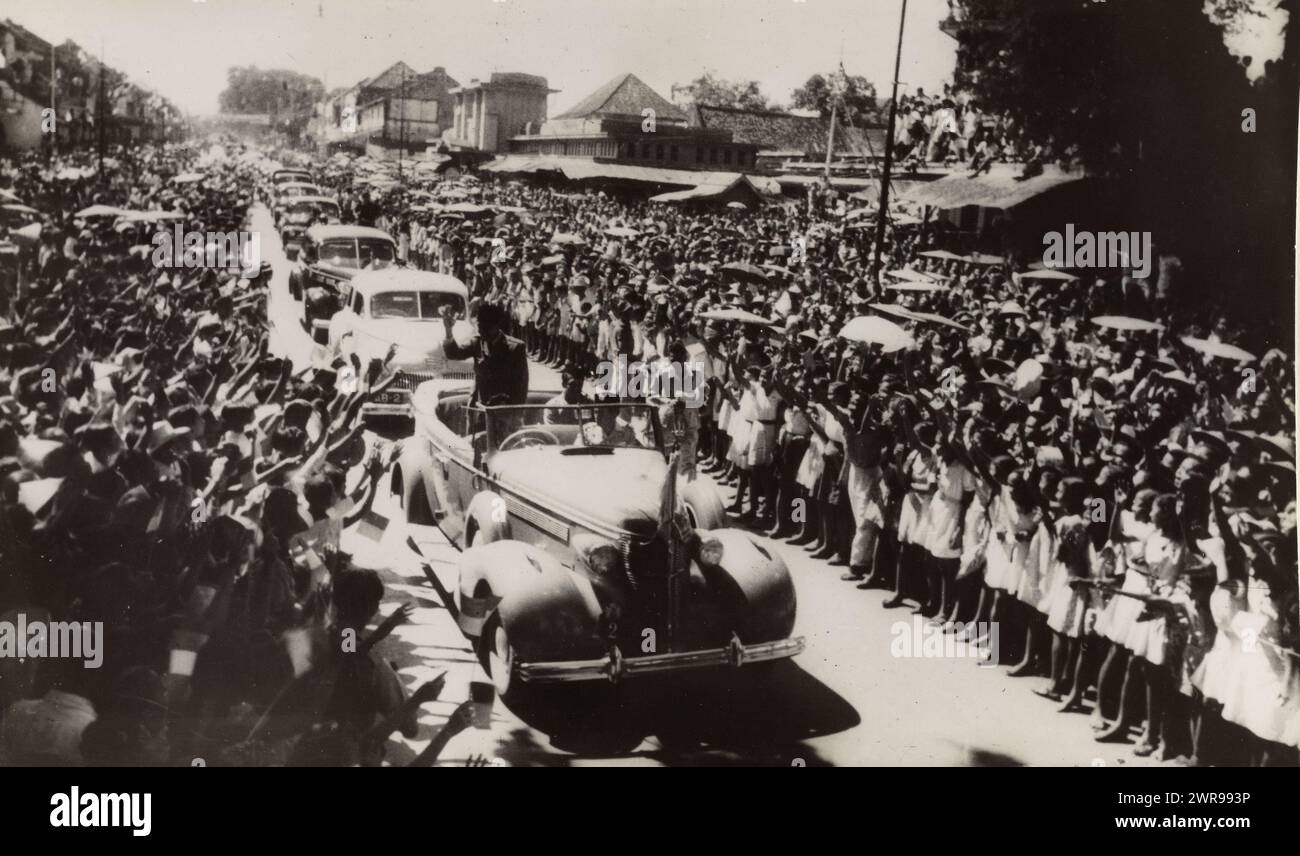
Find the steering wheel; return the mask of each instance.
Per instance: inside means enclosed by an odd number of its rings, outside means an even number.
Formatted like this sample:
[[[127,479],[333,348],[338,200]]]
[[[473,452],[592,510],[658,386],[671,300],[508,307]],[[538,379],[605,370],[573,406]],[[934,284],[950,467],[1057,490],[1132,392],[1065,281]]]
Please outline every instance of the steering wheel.
[[[528,448],[555,445],[560,445],[557,437],[547,429],[539,427],[529,427],[516,431],[505,438],[498,446],[498,451],[507,451],[518,448]]]

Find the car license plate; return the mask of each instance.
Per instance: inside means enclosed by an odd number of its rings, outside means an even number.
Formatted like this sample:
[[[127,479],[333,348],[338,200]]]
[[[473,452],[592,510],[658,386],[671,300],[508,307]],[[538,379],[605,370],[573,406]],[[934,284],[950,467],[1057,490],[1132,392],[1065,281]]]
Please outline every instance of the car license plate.
[[[374,397],[375,403],[384,404],[400,404],[405,403],[405,396],[403,392],[399,391],[385,391]]]

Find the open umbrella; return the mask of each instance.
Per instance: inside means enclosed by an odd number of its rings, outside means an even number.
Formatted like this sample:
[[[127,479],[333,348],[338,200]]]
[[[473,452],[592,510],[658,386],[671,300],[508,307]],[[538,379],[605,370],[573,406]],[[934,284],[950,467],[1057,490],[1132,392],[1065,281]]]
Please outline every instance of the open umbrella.
[[[3,210],[17,213],[39,215],[39,211],[29,206],[17,203],[9,203],[0,206]]]
[[[77,218],[83,219],[112,216],[113,217],[123,216],[134,212],[124,209],[106,205],[93,205],[77,212],[74,216]]]
[[[551,236],[549,243],[553,245],[585,245],[586,241],[581,236],[571,233],[563,233],[557,232]]]
[[[848,322],[839,332],[839,337],[860,343],[880,345],[885,352],[892,352],[913,346],[915,342],[911,335],[897,324],[885,318],[877,316],[859,316]]]
[[[920,256],[939,260],[950,261],[954,260],[961,261],[965,261],[964,257],[946,250],[929,250],[918,253]]]
[[[1244,362],[1254,361],[1256,356],[1241,348],[1222,342],[1187,336],[1181,338],[1182,343],[1190,348],[1208,356]]]
[[[19,229],[11,230],[10,235],[13,238],[25,243],[35,243],[39,241],[42,230],[42,223],[32,223]]]
[[[458,202],[443,207],[446,212],[468,215],[481,215],[492,211],[490,207],[467,202]]]
[[[752,264],[744,262],[732,262],[722,266],[720,270],[736,279],[762,283],[766,282],[769,277],[766,271]]]
[[[885,289],[896,291],[923,292],[936,292],[946,290],[945,286],[934,283],[908,281],[888,285]]]
[[[730,308],[708,310],[699,313],[699,317],[709,320],[723,321],[768,326],[772,324],[772,320],[742,309]]]
[[[612,226],[604,230],[604,234],[618,238],[636,238],[640,233],[636,230],[622,226]]]
[[[203,173],[193,172],[187,172],[175,176],[170,180],[175,184],[183,184],[200,182],[206,177]]]
[[[1049,269],[1040,269],[1038,270],[1031,270],[1017,275],[1020,280],[1044,281],[1057,282],[1074,282],[1078,281],[1078,277],[1061,271]]]
[[[0,188],[0,201],[16,203],[20,203],[21,201],[20,197],[8,190]]]
[[[978,265],[999,265],[1005,263],[1005,258],[1001,256],[973,252],[962,258],[967,262]]]
[[[917,320],[947,326],[968,333],[972,332],[971,328],[944,316],[933,313],[911,310],[911,313]]]
[[[1093,323],[1103,327],[1114,329],[1130,331],[1141,331],[1146,332],[1161,331],[1165,329],[1163,325],[1142,319],[1125,316],[1097,316],[1091,319]]]
[[[917,313],[900,304],[872,303],[868,305],[870,309],[879,313],[904,320],[913,321],[917,320]]]
[[[738,210],[746,210],[748,206],[745,205],[745,203],[735,200],[726,203],[726,207],[731,209]]]
[[[886,271],[886,275],[908,282],[937,283],[943,278],[937,275],[907,268],[892,270]]]

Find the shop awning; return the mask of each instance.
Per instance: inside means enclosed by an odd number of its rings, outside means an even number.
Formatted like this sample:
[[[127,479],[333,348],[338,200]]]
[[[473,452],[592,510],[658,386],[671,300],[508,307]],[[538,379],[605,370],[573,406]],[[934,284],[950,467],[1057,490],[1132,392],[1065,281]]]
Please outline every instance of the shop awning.
[[[1026,179],[1019,178],[1022,165],[997,165],[991,173],[972,177],[968,172],[957,173],[928,183],[914,186],[901,195],[906,201],[947,209],[974,206],[1004,210],[1017,206],[1050,190],[1085,179],[1082,173],[1048,169],[1042,174]]]
[[[780,189],[774,180],[759,177],[754,180],[737,172],[672,169],[600,162],[585,158],[544,155],[515,155],[511,154],[483,165],[480,169],[491,173],[522,174],[541,172],[557,172],[574,181],[597,179],[623,180],[655,184],[678,185],[685,187],[716,186],[726,189],[742,178],[748,180],[760,194],[779,195]]]

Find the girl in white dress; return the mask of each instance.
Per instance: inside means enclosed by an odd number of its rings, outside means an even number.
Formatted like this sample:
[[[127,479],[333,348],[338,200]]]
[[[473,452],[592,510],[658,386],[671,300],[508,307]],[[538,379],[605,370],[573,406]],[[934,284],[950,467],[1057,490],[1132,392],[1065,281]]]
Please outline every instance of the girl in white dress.
[[[1145,543],[1144,558],[1150,573],[1152,594],[1143,613],[1139,616],[1129,639],[1134,655],[1141,659],[1147,682],[1147,730],[1133,752],[1140,756],[1150,755],[1160,747],[1166,724],[1166,716],[1177,690],[1176,675],[1181,673],[1183,652],[1189,632],[1188,608],[1193,605],[1188,571],[1195,562],[1183,534],[1177,511],[1177,498],[1171,494],[1162,494],[1154,501],[1152,515],[1154,530]]]
[[[925,613],[945,617],[952,611],[954,588],[962,550],[964,521],[975,492],[976,480],[949,440],[943,440],[939,445],[936,490],[929,507],[929,527],[927,548],[930,558],[929,595]]]
[[[1006,574],[1007,555],[1004,543],[1004,510],[1009,502],[1007,483],[1016,471],[1016,461],[1009,456],[1001,455],[991,459],[987,467],[987,476],[984,480],[986,495],[985,529],[986,533],[979,547],[982,553],[979,563],[983,565],[982,582],[974,616],[969,624],[973,625],[988,621],[992,615],[999,587]]]
[[[1248,762],[1262,764],[1296,764],[1300,745],[1300,654],[1285,644],[1287,619],[1294,621],[1296,610],[1294,588],[1287,585],[1283,575],[1294,572],[1293,561],[1281,573],[1258,539],[1248,537],[1241,540],[1236,562],[1229,563],[1228,578],[1220,583],[1210,597],[1210,610],[1216,629],[1213,645],[1190,676],[1191,684],[1204,695],[1210,722],[1220,719],[1245,731]]]
[[[902,465],[902,476],[907,487],[903,497],[898,532],[899,550],[898,571],[895,595],[884,604],[888,608],[901,606],[906,598],[911,597],[921,604],[916,611],[924,609],[925,591],[925,567],[928,554],[926,548],[928,533],[926,525],[929,504],[939,475],[933,451],[935,429],[932,423],[923,423],[908,432],[913,444]]]
[[[1053,522],[1055,548],[1043,588],[1040,612],[1045,613],[1047,626],[1052,633],[1051,673],[1047,684],[1038,694],[1059,701],[1068,694],[1073,702],[1083,691],[1078,686],[1077,668],[1085,615],[1090,603],[1087,587],[1080,584],[1089,580],[1097,563],[1096,556],[1088,537],[1088,522],[1083,516],[1087,487],[1081,479],[1071,477],[1061,480],[1052,510],[1061,516]]]
[[[1136,492],[1130,508],[1120,512],[1118,542],[1111,545],[1114,557],[1114,576],[1124,578],[1118,593],[1113,594],[1097,618],[1096,633],[1108,642],[1109,648],[1098,677],[1098,701],[1092,717],[1092,727],[1100,732],[1097,739],[1109,739],[1128,730],[1130,722],[1127,713],[1132,709],[1129,693],[1141,684],[1140,667],[1132,657],[1127,642],[1137,618],[1143,612],[1143,602],[1137,598],[1151,594],[1144,556],[1145,541],[1154,529],[1150,521],[1151,508],[1157,493],[1149,488]]]

